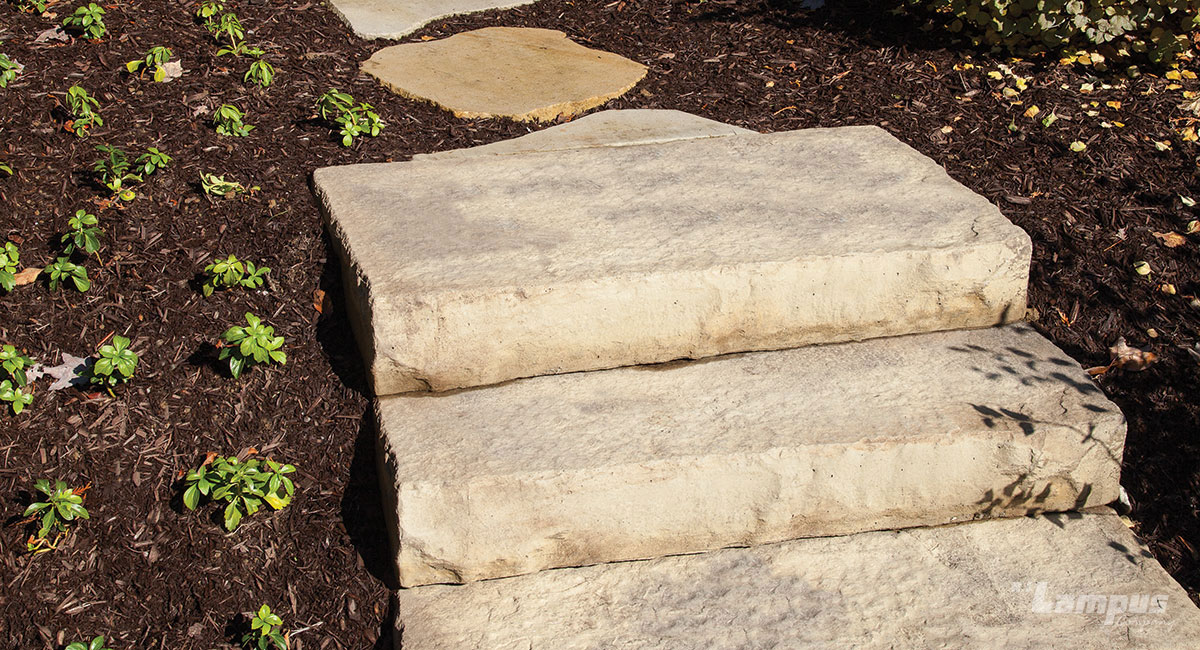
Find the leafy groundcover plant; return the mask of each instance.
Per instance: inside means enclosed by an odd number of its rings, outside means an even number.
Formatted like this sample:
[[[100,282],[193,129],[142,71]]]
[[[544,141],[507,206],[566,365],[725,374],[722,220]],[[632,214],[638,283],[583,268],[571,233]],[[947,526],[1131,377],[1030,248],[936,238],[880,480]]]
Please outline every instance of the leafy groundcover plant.
[[[94,638],[89,643],[78,641],[67,645],[63,650],[112,650],[107,647],[105,637],[101,635]]]
[[[46,479],[38,479],[34,485],[35,489],[45,495],[46,501],[32,503],[24,512],[24,517],[35,519],[39,524],[36,534],[30,537],[27,543],[27,550],[31,552],[43,552],[54,549],[69,532],[72,524],[80,519],[89,519],[89,512],[82,506],[83,496],[89,487],[71,488],[64,482],[60,480],[53,483]],[[50,537],[54,533],[54,539]]]
[[[348,147],[352,145],[354,137],[359,136],[377,137],[386,125],[373,110],[373,106],[366,103],[355,104],[353,96],[331,88],[318,99],[317,108],[320,117],[336,127],[340,126],[339,132],[342,136],[342,144]]]
[[[20,259],[18,247],[12,242],[6,242],[0,250],[0,288],[7,292],[11,292],[16,287],[16,274]]]
[[[130,339],[116,334],[112,340],[111,344],[100,347],[97,353],[98,358],[91,369],[90,383],[102,385],[111,393],[111,388],[120,383],[125,383],[134,375],[139,359],[138,355],[129,349]]]
[[[282,632],[283,621],[277,614],[273,613],[268,605],[262,604],[251,620],[251,631],[242,636],[243,647],[252,650],[287,650],[289,646],[286,633]]]
[[[81,33],[93,40],[99,40],[106,32],[106,27],[103,21],[105,10],[94,2],[89,2],[87,6],[77,8],[73,14],[64,18],[63,25],[74,31]]]
[[[240,287],[251,289],[256,289],[262,286],[266,277],[272,270],[268,267],[258,267],[252,262],[247,261],[244,263],[232,254],[225,259],[219,259],[205,267],[204,272],[207,277],[202,287],[202,292],[205,297],[210,297],[216,290]]]
[[[249,458],[241,462],[236,456],[223,457],[214,456],[196,469],[189,471],[185,476],[184,504],[190,510],[195,510],[202,499],[226,503],[223,514],[224,528],[231,532],[237,529],[244,517],[256,513],[265,504],[274,510],[280,510],[289,504],[294,494],[294,483],[286,476],[296,471],[294,466],[278,463],[270,459]]]
[[[231,327],[223,334],[219,359],[228,361],[230,371],[234,378],[238,378],[245,368],[250,365],[275,362],[286,365],[286,354],[281,349],[285,341],[284,337],[275,335],[273,327],[264,325],[259,317],[247,311],[245,317],[248,327],[236,326]]]

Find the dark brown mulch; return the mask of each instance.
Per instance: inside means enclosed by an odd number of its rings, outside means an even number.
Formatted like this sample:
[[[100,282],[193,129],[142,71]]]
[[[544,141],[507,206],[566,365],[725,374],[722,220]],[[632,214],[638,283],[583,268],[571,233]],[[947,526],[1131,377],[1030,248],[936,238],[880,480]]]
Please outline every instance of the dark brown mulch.
[[[0,296],[0,339],[54,364],[62,353],[84,356],[112,333],[129,335],[143,358],[137,377],[113,398],[71,390],[52,393],[40,382],[33,408],[19,417],[0,416],[0,488],[7,525],[0,532],[0,636],[16,648],[51,648],[102,632],[115,648],[211,648],[230,643],[241,613],[270,602],[293,629],[296,649],[390,647],[386,559],[362,371],[342,316],[338,279],[307,184],[316,166],[405,159],[412,154],[485,143],[526,133],[530,127],[505,121],[461,121],[426,105],[390,96],[356,68],[379,44],[358,42],[318,1],[247,2],[231,4],[279,70],[276,84],[263,93],[240,83],[247,62],[222,57],[191,17],[193,2],[134,0],[107,9],[112,36],[102,42],[33,43],[55,21],[0,5],[0,49],[27,67],[16,83],[0,92],[0,158],[19,170],[15,178],[0,178],[0,236],[20,240],[26,265],[51,263],[68,216],[83,206],[98,214],[106,231],[100,259],[87,262],[96,286],[88,293],[50,292],[43,282]],[[1030,298],[1037,326],[1085,366],[1103,365],[1117,336],[1158,353],[1162,360],[1144,373],[1114,372],[1098,380],[1130,418],[1123,480],[1134,505],[1132,520],[1161,563],[1194,595],[1200,590],[1197,364],[1182,348],[1200,339],[1200,310],[1189,304],[1197,292],[1197,241],[1167,249],[1150,233],[1177,231],[1195,214],[1176,197],[1200,194],[1193,143],[1158,152],[1149,141],[1169,139],[1181,95],[1149,75],[1120,88],[1080,95],[1085,71],[1027,62],[1012,64],[1034,80],[1021,106],[1011,106],[984,73],[1003,60],[976,56],[976,70],[954,70],[968,56],[880,11],[844,1],[837,10],[804,13],[777,1],[701,3],[545,0],[529,7],[440,21],[412,38],[437,37],[488,25],[553,27],[582,43],[622,54],[651,67],[646,81],[609,108],[674,108],[761,131],[876,123],[944,165],[954,177],[990,199],[1035,239]],[[256,515],[227,537],[209,515],[181,509],[176,478],[210,452],[235,453],[251,448],[299,466],[297,499],[280,513]],[[58,551],[33,557],[23,553],[25,529],[17,521],[38,477],[91,486],[85,502],[92,515]],[[138,199],[122,210],[98,205],[101,193],[87,173],[100,142],[139,151],[154,145],[176,157],[176,165],[146,182]],[[230,379],[214,366],[212,343],[247,310],[260,314],[288,339],[289,365]],[[381,137],[343,149],[312,116],[315,97],[333,85],[375,105],[389,126]],[[214,255],[231,253],[272,267],[269,290],[199,297],[194,277]],[[57,106],[75,82],[99,97],[105,125],[85,140],[64,132]],[[125,75],[122,64],[155,45],[171,46],[188,71],[182,80],[159,85]],[[212,202],[198,192],[199,172],[215,172],[263,189],[250,198]],[[247,139],[218,137],[207,113],[223,103],[237,103],[257,128]],[[1030,103],[1063,116],[1053,128],[1041,128],[1020,114]],[[1092,101],[1125,128],[1104,129],[1079,106]],[[1130,272],[1138,259],[1151,262],[1152,282]],[[313,304],[318,288],[333,300],[321,317]],[[1081,155],[1066,148],[1075,139],[1089,144]],[[1176,285],[1174,297],[1157,291],[1160,281]]]

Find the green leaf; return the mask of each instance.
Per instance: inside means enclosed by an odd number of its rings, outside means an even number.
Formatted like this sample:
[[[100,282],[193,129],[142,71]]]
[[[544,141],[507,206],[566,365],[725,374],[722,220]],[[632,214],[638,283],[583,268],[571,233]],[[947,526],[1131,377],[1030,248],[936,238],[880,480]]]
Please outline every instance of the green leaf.
[[[200,492],[197,485],[193,485],[186,489],[183,495],[183,501],[185,506],[190,510],[195,510],[199,502]]]

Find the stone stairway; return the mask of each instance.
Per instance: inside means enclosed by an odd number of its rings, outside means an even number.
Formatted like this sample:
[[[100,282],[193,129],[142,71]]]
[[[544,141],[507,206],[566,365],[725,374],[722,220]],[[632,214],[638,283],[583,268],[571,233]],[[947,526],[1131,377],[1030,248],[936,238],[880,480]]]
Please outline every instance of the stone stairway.
[[[383,488],[400,584],[397,647],[412,650],[442,648],[1187,647],[1200,637],[1200,612],[1104,504],[1116,500],[1125,421],[1076,363],[1018,319],[1023,316],[1030,240],[986,201],[950,179],[940,167],[882,131],[868,126],[755,135],[673,111],[607,111],[509,142],[395,163],[318,169],[313,180],[345,269],[347,305],[376,392]]]

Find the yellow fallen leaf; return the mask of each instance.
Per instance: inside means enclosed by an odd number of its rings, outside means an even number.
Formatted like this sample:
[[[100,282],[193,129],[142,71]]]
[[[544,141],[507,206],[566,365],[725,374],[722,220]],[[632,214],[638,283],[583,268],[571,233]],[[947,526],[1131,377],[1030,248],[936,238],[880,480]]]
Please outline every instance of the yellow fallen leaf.
[[[1168,90],[1179,90],[1183,88],[1183,86],[1178,84],[1170,84],[1165,88]]]
[[[22,286],[32,284],[43,271],[41,268],[27,268],[13,275],[15,286]]]
[[[1190,70],[1184,70],[1179,74],[1185,79],[1193,80],[1198,78],[1197,77],[1196,73]]]
[[[955,65],[953,69],[957,71],[962,71],[975,69],[977,67],[973,64],[969,63],[960,63]]]
[[[941,132],[944,134],[948,134],[954,131],[954,127],[948,125],[941,128]]]
[[[1152,271],[1151,267],[1149,263],[1145,261],[1137,261],[1133,266],[1134,271],[1139,275],[1144,276],[1148,276]]]
[[[1113,125],[1119,128],[1121,128],[1126,127],[1124,123],[1119,121],[1115,121],[1114,120]]]
[[[1106,101],[1106,106],[1115,110],[1120,110],[1123,104],[1119,101]]]
[[[1078,153],[1086,150],[1087,146],[1086,144],[1080,141],[1075,141],[1070,144],[1071,151]]]
[[[1159,151],[1166,151],[1171,150],[1172,146],[1169,141],[1154,141],[1155,148]]]
[[[1019,96],[1019,92],[1009,87],[1005,87],[1002,91],[1003,96],[1009,98],[1014,98]]]
[[[1184,91],[1182,96],[1186,99],[1193,99],[1197,98],[1200,94],[1195,91]]]
[[[1032,105],[1024,112],[1024,116],[1031,119],[1036,117],[1040,112],[1039,106]]]
[[[998,71],[991,71],[987,74],[989,78],[995,80],[999,80],[1003,79],[1003,74]]]
[[[1181,246],[1187,243],[1187,238],[1175,232],[1152,232],[1153,237],[1161,241],[1166,246],[1170,248]]]
[[[1200,140],[1194,127],[1190,126],[1179,132],[1182,140],[1186,142],[1194,142]]]
[[[1182,79],[1180,72],[1176,70],[1167,71],[1165,75],[1166,79],[1177,81]]]

